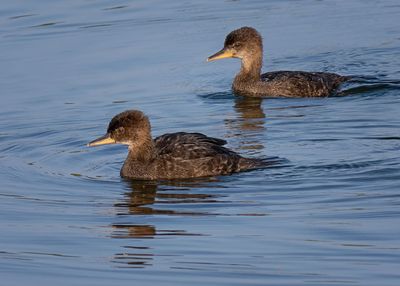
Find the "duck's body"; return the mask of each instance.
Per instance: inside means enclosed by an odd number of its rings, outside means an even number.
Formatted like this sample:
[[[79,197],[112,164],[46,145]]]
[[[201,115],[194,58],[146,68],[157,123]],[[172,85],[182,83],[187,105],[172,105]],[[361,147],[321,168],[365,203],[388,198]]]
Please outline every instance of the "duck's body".
[[[222,146],[226,144],[225,140],[209,137],[200,133],[187,133],[183,132],[166,134],[158,137],[152,140],[150,130],[150,124],[147,118],[141,111],[126,111],[114,117],[111,121],[106,135],[90,143],[89,146],[93,146],[107,144],[120,143],[129,145],[129,152],[120,173],[122,177],[133,179],[143,179],[147,180],[166,179],[177,179],[201,177],[224,175],[265,166],[265,161],[258,159],[245,158]]]
[[[319,72],[289,71],[278,71],[261,74],[263,48],[261,35],[253,28],[249,27],[243,27],[228,34],[225,41],[224,48],[220,51],[208,58],[208,61],[231,57],[240,58],[242,63],[241,69],[234,79],[232,86],[234,92],[241,95],[259,97],[324,97],[330,95],[336,91],[339,85],[350,78],[333,73]]]
[[[241,77],[237,76],[234,81],[232,87],[235,93],[246,96],[263,97],[325,97],[330,95],[336,91],[342,82],[346,81],[347,78],[334,73],[316,72],[292,71],[277,71],[275,72],[263,73],[257,81],[242,79]]]
[[[260,160],[245,158],[222,146],[228,143],[224,140],[210,137],[200,133],[189,133],[181,132],[176,133],[166,134],[158,137],[153,140],[153,156],[150,160],[142,161],[135,159],[136,157],[130,150],[127,158],[121,170],[121,177],[139,179],[177,179],[225,175],[262,166]]]

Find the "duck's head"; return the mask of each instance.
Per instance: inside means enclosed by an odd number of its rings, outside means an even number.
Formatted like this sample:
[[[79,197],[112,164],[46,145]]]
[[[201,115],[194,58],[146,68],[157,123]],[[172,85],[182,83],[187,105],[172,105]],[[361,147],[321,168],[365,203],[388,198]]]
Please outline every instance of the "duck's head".
[[[108,127],[107,132],[105,135],[94,140],[87,144],[89,146],[96,146],[110,144],[123,144],[131,146],[139,145],[146,141],[150,139],[151,141],[151,128],[150,123],[147,117],[143,112],[136,110],[127,110],[113,117]]]
[[[223,49],[208,58],[207,61],[212,61],[225,58],[239,58],[243,60],[262,57],[262,38],[260,34],[254,28],[250,27],[243,27],[229,33],[226,38]]]

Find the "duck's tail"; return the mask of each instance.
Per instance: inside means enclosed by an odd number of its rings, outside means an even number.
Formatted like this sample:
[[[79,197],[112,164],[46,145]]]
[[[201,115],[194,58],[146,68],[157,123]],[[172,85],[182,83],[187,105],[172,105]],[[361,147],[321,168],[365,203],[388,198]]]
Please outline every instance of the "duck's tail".
[[[288,162],[287,160],[279,157],[275,157],[255,158],[248,158],[242,157],[239,162],[239,168],[242,170],[248,170],[261,169],[279,165],[281,165]]]

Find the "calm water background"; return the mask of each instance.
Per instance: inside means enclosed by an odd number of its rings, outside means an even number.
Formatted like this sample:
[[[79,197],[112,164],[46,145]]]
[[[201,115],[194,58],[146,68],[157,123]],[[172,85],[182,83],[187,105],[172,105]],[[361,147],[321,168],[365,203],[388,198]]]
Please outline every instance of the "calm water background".
[[[400,5],[398,1],[131,1],[3,1],[0,10],[0,277],[0,285],[340,285],[399,285],[400,277],[400,27],[399,23]],[[249,156],[278,156],[284,162],[268,169],[216,178],[175,183],[128,182],[119,177],[119,170],[126,155],[126,147],[116,146],[89,149],[84,144],[105,132],[109,119],[117,113],[130,108],[142,109],[151,117],[154,135],[177,131],[197,131],[227,139],[231,148]],[[220,49],[227,32],[244,25],[254,26],[262,33],[265,43],[264,70],[290,69],[331,71],[345,74],[369,76],[375,78],[357,85],[343,87],[350,96],[319,99],[279,99],[251,100],[233,96],[230,90],[231,81],[239,66],[237,59],[206,63],[206,57]]]

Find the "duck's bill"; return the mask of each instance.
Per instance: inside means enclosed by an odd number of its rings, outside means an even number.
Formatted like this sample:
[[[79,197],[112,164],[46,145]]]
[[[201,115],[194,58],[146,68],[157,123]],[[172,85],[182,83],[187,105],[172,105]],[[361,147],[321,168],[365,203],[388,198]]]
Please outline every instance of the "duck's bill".
[[[91,147],[96,146],[112,144],[116,144],[116,141],[110,137],[110,133],[109,135],[108,133],[103,136],[96,139],[87,144],[87,146]]]
[[[207,62],[208,62],[225,58],[230,58],[234,57],[233,53],[231,51],[224,49],[221,50],[213,55],[207,58]]]

